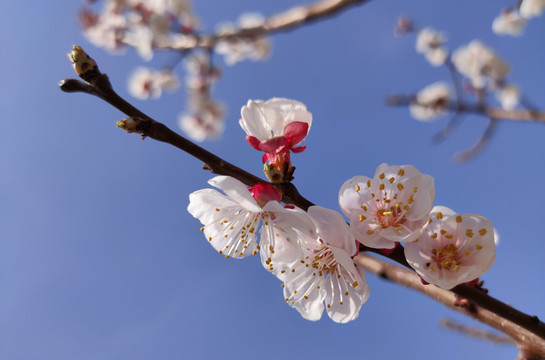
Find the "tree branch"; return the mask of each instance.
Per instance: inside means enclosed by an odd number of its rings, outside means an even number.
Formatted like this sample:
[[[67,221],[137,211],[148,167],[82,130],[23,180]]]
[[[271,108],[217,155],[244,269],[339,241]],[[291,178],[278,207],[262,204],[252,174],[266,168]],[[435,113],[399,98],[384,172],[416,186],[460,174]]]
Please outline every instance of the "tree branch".
[[[204,168],[218,174],[231,176],[251,187],[259,182],[267,182],[259,178],[213,154],[176,133],[163,124],[156,121],[127,102],[114,91],[107,75],[100,72],[94,61],[82,52],[79,60],[75,63],[75,67],[80,70],[84,68],[85,72],[79,75],[87,82],[71,79],[62,79],[59,85],[64,92],[82,92],[96,96],[107,102],[138,122],[137,132],[156,140],[170,144],[184,151],[205,163]],[[537,317],[525,314],[507,305],[468,285],[458,285],[451,291],[478,305],[524,328],[545,340],[545,324],[539,321]],[[295,185],[290,183],[280,184],[283,191],[283,202],[293,204],[305,210],[314,204],[300,195]],[[388,255],[382,254],[404,266],[409,267],[404,256],[403,247],[399,246]],[[359,248],[381,254],[379,249],[370,249],[363,246]],[[428,286],[427,288],[435,288],[435,286]],[[419,279],[413,272],[409,271],[411,273]]]
[[[229,40],[239,38],[253,38],[260,36],[292,30],[298,27],[312,22],[316,20],[331,16],[354,5],[363,4],[371,0],[323,0],[307,6],[297,6],[278,14],[274,15],[269,18],[260,26],[241,29],[231,33],[225,34],[195,35],[189,35],[177,43],[167,48],[180,51],[196,48],[213,48],[220,40]]]
[[[510,337],[503,335],[498,334],[488,331],[476,328],[472,326],[467,326],[454,321],[449,319],[443,319],[438,323],[443,327],[473,338],[485,340],[490,341],[496,344],[516,344],[514,340]]]
[[[445,109],[452,112],[461,113],[472,113],[485,116],[492,119],[516,121],[521,122],[536,122],[545,123],[545,111],[521,110],[505,110],[498,108],[490,107],[486,105],[464,103],[462,102],[458,103],[452,102],[445,105]],[[386,104],[389,106],[393,106],[406,107],[412,104],[417,104],[425,108],[426,104],[418,104],[412,97],[403,95],[392,95],[386,99]]]
[[[389,264],[372,256],[361,253],[354,258],[354,262],[369,271],[385,279],[402,285],[422,293],[428,296],[452,309],[485,323],[498,330],[512,337],[521,351],[528,357],[539,359],[545,358],[545,339],[537,335],[532,331],[524,328],[481,306],[469,307],[456,306],[456,294],[460,295],[459,292],[465,292],[465,286],[460,285],[456,287],[451,291],[442,289],[433,285],[423,285],[418,275],[410,271],[393,264]],[[458,288],[464,288],[464,291],[454,291]],[[480,290],[473,288],[474,292]]]

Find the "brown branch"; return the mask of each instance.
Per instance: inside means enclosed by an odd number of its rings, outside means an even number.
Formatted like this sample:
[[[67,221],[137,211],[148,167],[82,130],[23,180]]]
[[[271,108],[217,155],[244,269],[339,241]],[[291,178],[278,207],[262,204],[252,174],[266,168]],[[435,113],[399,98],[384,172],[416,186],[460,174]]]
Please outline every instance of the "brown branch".
[[[423,285],[418,275],[411,271],[392,264],[387,263],[372,256],[361,253],[353,259],[356,264],[360,265],[368,271],[390,281],[392,281],[422,293],[428,296],[452,309],[485,323],[498,330],[512,337],[519,348],[527,356],[539,359],[545,358],[545,339],[532,331],[524,328],[504,318],[496,313],[478,305],[470,308],[455,305],[457,300],[455,293],[461,295],[454,290],[460,287],[459,285],[451,291],[442,289],[432,285]],[[480,291],[474,288],[475,291]]]
[[[472,113],[485,116],[492,119],[525,122],[536,122],[545,123],[545,111],[515,110],[505,110],[484,105],[464,103],[457,104],[452,102],[445,105],[445,110],[458,113]],[[393,95],[387,98],[386,103],[389,106],[393,106],[406,107],[412,104],[417,104],[424,107],[427,105],[416,103],[412,97],[401,95]]]
[[[165,125],[155,120],[139,110],[118,95],[113,89],[107,76],[97,71],[92,74],[89,74],[88,83],[73,79],[62,79],[59,85],[62,91],[69,92],[82,92],[99,97],[125,114],[130,117],[141,119],[142,135],[147,136],[155,140],[170,144],[178,148],[196,158],[204,162],[204,168],[216,174],[223,175],[227,175],[235,178],[247,185],[252,186],[259,182],[268,182],[228,162],[176,133]],[[282,184],[281,187],[284,193],[283,202],[293,204],[306,209],[313,204],[301,196],[293,184]]]
[[[156,121],[130,104],[119,96],[113,89],[107,75],[101,73],[92,59],[82,51],[81,59],[72,59],[77,69],[93,67],[80,75],[86,82],[73,79],[63,79],[60,83],[61,90],[68,92],[82,92],[99,97],[130,117],[138,119],[139,128],[137,132],[156,140],[170,144],[184,151],[205,163],[205,168],[217,174],[232,176],[247,185],[251,186],[265,181],[228,162],[186,139],[173,131],[163,124]],[[452,289],[453,292],[496,314],[512,322],[545,339],[545,325],[536,317],[525,314],[487,295],[473,287],[466,285],[459,285]],[[282,202],[293,204],[305,210],[313,204],[305,198],[301,196],[294,185],[290,183],[280,185],[284,192]],[[399,246],[387,255],[383,255],[403,265],[408,267],[403,251],[403,247]],[[363,249],[381,253],[378,249]],[[413,271],[409,272],[418,278]],[[426,288],[435,288],[433,285]]]
[[[316,20],[331,16],[354,5],[363,4],[371,0],[323,0],[307,6],[297,6],[278,14],[274,15],[269,18],[260,26],[241,29],[231,33],[225,34],[195,35],[189,35],[176,44],[171,45],[168,49],[181,51],[196,48],[213,48],[220,40],[228,40],[240,38],[253,38],[270,34],[292,30],[300,26],[311,23]]]

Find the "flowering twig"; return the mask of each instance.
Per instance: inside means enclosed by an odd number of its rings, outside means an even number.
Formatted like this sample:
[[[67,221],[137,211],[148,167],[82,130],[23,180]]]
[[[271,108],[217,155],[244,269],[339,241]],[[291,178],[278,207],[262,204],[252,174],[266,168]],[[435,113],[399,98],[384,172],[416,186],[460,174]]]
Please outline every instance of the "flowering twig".
[[[74,79],[62,79],[59,85],[61,90],[65,92],[82,92],[96,96],[105,101],[133,119],[137,124],[133,125],[136,131],[132,131],[162,142],[168,143],[186,152],[196,158],[204,162],[204,168],[216,174],[232,176],[249,186],[266,181],[230,163],[181,136],[173,131],[165,125],[153,119],[129,103],[118,95],[112,87],[108,76],[100,72],[95,63],[95,68],[79,75],[87,81],[85,82]],[[313,204],[301,196],[293,184],[289,183],[280,185],[284,193],[283,202],[292,203],[306,209]]]
[[[458,311],[489,325],[499,330],[513,338],[520,350],[529,358],[545,358],[545,339],[543,335],[539,336],[533,331],[524,328],[500,316],[496,313],[479,306],[469,308],[456,305],[456,299],[455,290],[464,286],[457,286],[451,292],[432,285],[423,285],[418,275],[411,271],[392,264],[387,263],[374,257],[361,253],[354,258],[354,262],[363,267],[368,271],[373,273],[381,277],[418,291],[429,296],[452,309]]]
[[[491,107],[483,104],[472,104],[462,102],[458,104],[453,102],[445,104],[444,109],[452,112],[461,113],[471,113],[485,116],[492,119],[525,122],[536,122],[545,123],[545,111],[515,110],[504,110],[500,108]],[[396,106],[405,107],[416,103],[413,97],[402,95],[393,95],[387,98],[386,103],[389,106]],[[424,107],[428,106],[425,104],[417,104]]]
[[[184,151],[205,163],[204,168],[214,173],[233,177],[249,186],[265,181],[226,161],[179,135],[163,124],[156,121],[133,106],[118,95],[113,89],[107,75],[100,72],[95,62],[80,48],[75,46],[73,52],[69,55],[77,72],[85,82],[73,79],[63,79],[60,83],[61,90],[68,92],[82,92],[99,97],[132,118],[121,125],[131,132],[135,132],[162,142],[168,143]],[[453,299],[454,293],[480,306],[496,317],[482,317],[477,314],[471,315],[491,325],[498,323],[502,326],[512,322],[532,333],[530,338],[541,337],[539,341],[543,342],[545,338],[545,325],[536,318],[523,313],[493,298],[473,287],[466,285],[459,285],[449,291],[438,289],[442,295],[449,294],[449,299]],[[313,204],[301,195],[292,183],[284,183],[279,185],[283,191],[282,201],[296,205],[305,211]],[[392,252],[385,256],[408,267],[404,256],[402,247],[398,247]],[[405,270],[410,274],[420,282],[418,276],[411,271]],[[436,289],[436,286],[429,286],[425,289]],[[362,255],[355,259],[361,259]],[[372,251],[381,252],[377,249]]]
[[[300,6],[294,7],[286,11],[272,16],[266,20],[262,25],[248,28],[244,28],[227,34],[191,35],[186,38],[181,42],[170,47],[170,49],[177,50],[187,50],[195,48],[213,48],[219,41],[240,38],[249,38],[291,30],[297,27],[325,17],[331,16],[353,5],[362,4],[371,0],[323,0],[307,6]]]

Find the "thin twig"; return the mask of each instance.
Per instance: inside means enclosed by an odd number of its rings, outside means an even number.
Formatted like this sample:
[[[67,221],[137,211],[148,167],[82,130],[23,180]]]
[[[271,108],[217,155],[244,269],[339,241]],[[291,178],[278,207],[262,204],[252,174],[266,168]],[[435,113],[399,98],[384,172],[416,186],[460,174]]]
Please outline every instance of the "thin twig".
[[[456,69],[455,68],[450,56],[447,59],[446,65],[447,67],[455,90],[456,104],[459,105],[462,103],[462,95],[461,97],[462,92]]]
[[[60,83],[61,90],[68,92],[82,92],[99,97],[125,114],[130,117],[141,119],[145,124],[145,130],[142,134],[155,140],[170,144],[178,148],[205,163],[205,168],[216,174],[223,175],[227,175],[235,178],[249,186],[252,186],[259,182],[267,182],[211,153],[203,148],[181,136],[173,131],[165,125],[155,120],[139,110],[118,95],[112,88],[107,75],[98,73],[89,84],[73,79],[62,79]],[[306,209],[313,204],[301,196],[296,188],[293,184],[282,184],[281,187],[284,193],[283,202],[288,203],[295,204]]]
[[[462,114],[456,112],[442,130],[435,134],[431,139],[432,143],[437,144],[447,139],[461,123],[462,118]]]
[[[387,263],[372,256],[361,253],[354,258],[354,262],[369,271],[387,280],[392,281],[422,293],[430,297],[452,309],[467,315],[491,326],[513,338],[519,348],[526,353],[538,358],[545,358],[545,339],[537,335],[531,331],[522,327],[483,307],[477,306],[471,308],[458,306],[456,305],[456,299],[455,290],[458,286],[451,291],[442,289],[433,285],[423,285],[418,275],[406,269],[400,267],[396,265]]]
[[[516,344],[514,340],[510,337],[506,336],[470,326],[464,325],[452,320],[448,319],[441,319],[439,322],[440,325],[445,328],[460,333],[469,337],[488,341],[492,342],[496,344]]]
[[[498,124],[498,120],[490,118],[487,127],[482,135],[472,147],[465,151],[457,153],[453,156],[452,161],[458,163],[466,162],[471,159],[477,156],[483,150],[486,145],[490,140],[495,132]]]

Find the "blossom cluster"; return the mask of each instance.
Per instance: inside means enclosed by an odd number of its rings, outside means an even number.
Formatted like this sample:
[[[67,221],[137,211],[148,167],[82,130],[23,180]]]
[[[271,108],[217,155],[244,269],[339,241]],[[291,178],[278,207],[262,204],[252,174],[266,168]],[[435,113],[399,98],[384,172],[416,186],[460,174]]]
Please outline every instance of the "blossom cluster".
[[[545,0],[524,0],[517,2],[517,5],[512,8],[504,9],[494,20],[492,24],[492,29],[496,34],[501,35],[520,36],[523,32],[528,20],[534,17],[540,16],[545,10]]]
[[[84,34],[88,40],[97,46],[102,47],[117,54],[128,46],[134,47],[143,59],[150,60],[153,56],[153,49],[157,47],[166,48],[177,42],[183,41],[187,34],[192,32],[198,24],[198,20],[192,12],[192,4],[190,0],[104,0],[103,12],[97,12],[89,8],[84,8],[79,15],[79,20],[82,25]]]
[[[204,52],[199,53],[194,53],[185,60],[186,72],[188,76],[186,80],[187,111],[180,116],[178,122],[181,129],[192,139],[196,141],[200,141],[218,139],[222,134],[224,130],[224,118],[225,109],[224,105],[213,99],[211,95],[212,89],[220,74],[218,69],[212,66],[209,53]]]
[[[265,60],[269,55],[271,47],[270,40],[258,30],[265,24],[265,19],[260,13],[250,13],[242,14],[236,23],[223,23],[217,27],[214,43],[210,49],[203,51],[197,47],[199,21],[193,13],[191,0],[103,0],[103,9],[99,12],[87,7],[80,11],[79,18],[84,34],[90,42],[113,53],[119,53],[128,47],[133,47],[145,61],[151,60],[155,49],[189,49],[184,54],[186,75],[187,110],[178,118],[179,127],[194,141],[215,140],[223,134],[225,106],[211,98],[212,86],[220,77],[220,70],[212,64],[213,52],[223,56],[226,64],[231,65],[244,60]],[[175,91],[180,83],[171,67],[159,71],[139,66],[131,75],[128,82],[128,90],[131,95],[140,99],[158,99],[163,91]],[[97,0],[88,0],[89,4]]]
[[[256,61],[268,58],[271,48],[271,42],[267,37],[249,32],[244,36],[231,36],[236,32],[242,29],[245,30],[259,27],[265,25],[265,18],[259,13],[243,13],[239,18],[236,24],[228,22],[218,25],[217,34],[221,39],[216,46],[216,52],[224,56],[225,63],[228,65],[234,65],[235,63],[243,61],[247,59]]]
[[[252,147],[265,153],[265,172],[269,177],[274,166],[281,176],[268,183],[259,183],[249,188],[232,177],[218,176],[210,180],[209,184],[219,189],[202,189],[191,194],[188,211],[203,224],[201,230],[214,249],[227,258],[241,258],[259,254],[264,267],[283,282],[284,300],[307,320],[319,320],[324,310],[334,322],[344,323],[356,319],[370,292],[363,269],[352,261],[361,246],[392,251],[404,242],[406,260],[425,282],[447,289],[476,279],[490,268],[495,258],[494,230],[489,220],[479,215],[471,214],[457,214],[445,207],[433,207],[434,181],[432,177],[421,173],[412,165],[392,166],[381,163],[373,178],[358,175],[346,181],[339,190],[339,206],[349,222],[338,212],[318,206],[310,206],[306,211],[292,204],[282,204],[282,192],[276,184],[287,181],[283,172],[291,167],[290,151],[299,152],[305,149],[300,144],[308,133],[313,118],[302,103],[287,99],[272,99],[268,101],[250,101],[242,110],[240,124],[247,134],[247,140]]]
[[[428,62],[433,66],[452,65],[451,70],[455,70],[465,78],[462,88],[475,97],[478,102],[484,102],[488,94],[494,93],[497,100],[504,110],[511,110],[519,105],[521,96],[520,91],[516,85],[508,82],[506,78],[510,70],[509,64],[499,56],[490,48],[478,40],[474,40],[459,48],[451,54],[445,46],[446,39],[443,34],[429,27],[417,31],[412,23],[409,30],[417,32],[416,45],[416,51],[423,54]],[[411,115],[416,119],[422,121],[431,121],[445,114],[454,97],[448,83],[441,81],[427,86],[415,95],[410,105]],[[456,94],[456,100],[460,101],[461,94]]]

